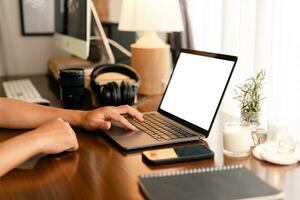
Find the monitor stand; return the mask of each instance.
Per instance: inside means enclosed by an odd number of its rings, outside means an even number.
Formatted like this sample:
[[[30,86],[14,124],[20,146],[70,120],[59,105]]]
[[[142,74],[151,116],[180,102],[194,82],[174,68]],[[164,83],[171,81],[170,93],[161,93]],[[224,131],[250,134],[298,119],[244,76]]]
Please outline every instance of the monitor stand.
[[[97,62],[97,64],[111,64],[115,63],[115,59],[112,50],[110,46],[102,25],[94,5],[92,1],[91,2],[90,6],[91,10],[91,23],[90,44],[91,44],[89,60],[93,62]]]

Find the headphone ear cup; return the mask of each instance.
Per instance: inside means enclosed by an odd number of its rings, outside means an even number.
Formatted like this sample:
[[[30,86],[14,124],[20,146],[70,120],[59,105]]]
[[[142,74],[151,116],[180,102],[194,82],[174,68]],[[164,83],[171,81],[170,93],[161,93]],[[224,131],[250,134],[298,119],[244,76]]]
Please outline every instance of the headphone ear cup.
[[[115,100],[114,105],[117,106],[121,105],[121,91],[120,87],[116,82],[112,82],[112,89],[114,92],[114,96],[115,94],[114,98]]]
[[[127,82],[126,83],[127,93],[126,104],[128,105],[132,105],[131,102],[132,95],[131,84]]]
[[[134,103],[135,98],[137,91],[137,87],[135,85],[131,85],[131,94],[130,98],[131,96],[130,101],[130,105],[133,105]]]
[[[110,94],[110,98],[107,98],[107,104],[105,105],[111,105],[115,106],[117,102],[117,94],[115,86],[116,83],[112,82],[108,82],[110,83],[107,83],[107,94],[111,93]]]
[[[133,104],[134,99],[135,95],[133,86],[129,83],[128,82],[124,82],[124,89],[125,87],[124,95],[125,93],[124,98],[124,104],[131,105]]]
[[[133,89],[134,86],[130,84],[127,86],[129,87],[128,94],[128,104],[131,105],[133,104],[135,94],[134,91],[134,87]]]
[[[120,88],[121,92],[121,103],[122,105],[126,104],[127,93],[127,89],[124,81],[122,81],[121,84]]]
[[[100,99],[100,104],[103,105],[103,106],[108,104],[109,100],[110,98],[111,100],[111,93],[108,89],[108,85],[102,85],[99,90],[99,95],[98,95]]]

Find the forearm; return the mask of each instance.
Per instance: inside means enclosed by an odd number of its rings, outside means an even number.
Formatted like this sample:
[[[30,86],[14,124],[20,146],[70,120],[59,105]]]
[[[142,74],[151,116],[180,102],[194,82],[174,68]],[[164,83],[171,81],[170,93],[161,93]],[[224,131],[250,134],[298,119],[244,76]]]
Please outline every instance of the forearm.
[[[73,126],[80,126],[82,122],[83,116],[85,113],[85,111],[79,111],[62,109],[34,104],[32,104],[20,101],[9,99],[4,98],[0,98],[0,128],[13,128],[28,129],[35,128],[48,121],[59,117],[68,122]]]
[[[2,143],[0,143],[0,177],[2,176],[22,163],[33,156],[38,154],[42,151],[41,150],[42,145],[37,137],[31,132],[26,133],[6,141]]]

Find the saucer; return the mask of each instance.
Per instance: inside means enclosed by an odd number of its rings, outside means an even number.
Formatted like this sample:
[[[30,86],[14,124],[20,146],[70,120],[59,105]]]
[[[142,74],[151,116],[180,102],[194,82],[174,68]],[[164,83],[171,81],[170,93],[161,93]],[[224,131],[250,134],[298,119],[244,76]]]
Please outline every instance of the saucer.
[[[263,146],[263,144],[259,144],[261,145],[257,145],[253,150],[252,153],[255,158],[259,160],[264,160],[260,154],[260,152],[263,150],[261,150]]]
[[[253,156],[258,159],[268,161],[268,162],[280,165],[291,165],[297,163],[299,160],[300,162],[300,153],[299,148],[296,148],[295,152],[291,153],[287,152],[278,152],[278,148],[276,143],[274,142],[269,142],[267,143],[261,144],[255,147],[253,151]]]

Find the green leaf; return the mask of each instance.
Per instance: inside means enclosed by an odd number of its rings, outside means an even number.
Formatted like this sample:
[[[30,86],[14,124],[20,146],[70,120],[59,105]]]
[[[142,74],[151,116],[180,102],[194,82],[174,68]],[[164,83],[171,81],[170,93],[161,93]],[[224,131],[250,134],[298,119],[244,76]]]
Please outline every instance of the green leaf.
[[[241,110],[241,111],[245,111],[249,112],[254,111],[256,112],[260,110],[260,102],[266,97],[261,97],[261,90],[263,87],[263,82],[265,78],[265,72],[262,68],[256,75],[245,80],[246,81],[242,84],[235,87],[234,91],[236,95],[234,98],[240,102]]]

